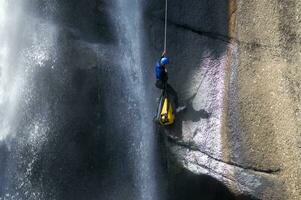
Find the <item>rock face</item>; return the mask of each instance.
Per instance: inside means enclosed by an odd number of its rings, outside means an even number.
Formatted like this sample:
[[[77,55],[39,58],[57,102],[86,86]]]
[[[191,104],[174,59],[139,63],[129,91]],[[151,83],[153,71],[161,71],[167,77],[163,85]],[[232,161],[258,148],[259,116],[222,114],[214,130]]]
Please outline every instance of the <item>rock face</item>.
[[[234,122],[229,115],[230,124],[238,123],[238,131],[230,131],[227,135],[239,134],[243,139],[239,149],[244,149],[243,158],[242,162],[260,169],[272,171],[279,171],[273,176],[285,186],[282,199],[300,199],[301,194],[300,185],[300,152],[300,77],[301,73],[300,68],[300,18],[301,14],[300,9],[301,4],[297,1],[293,1],[272,3],[271,1],[248,1],[240,4],[239,3],[237,16],[238,22],[238,30],[240,46],[239,63],[237,70],[237,101],[230,107],[230,111],[235,105],[240,116],[239,121]],[[271,197],[267,195],[266,199]]]
[[[197,181],[197,177],[192,178],[191,172],[202,181],[202,175],[209,175],[208,183],[215,183],[216,179],[229,188],[235,194],[224,199],[234,198],[281,199],[299,199],[301,195],[300,185],[301,181],[300,176],[300,80],[301,72],[299,67],[301,50],[300,43],[301,3],[295,0],[273,2],[268,0],[237,2],[233,0],[217,1],[173,1],[169,3],[168,48],[168,53],[172,61],[169,71],[170,75],[170,83],[178,92],[182,103],[187,105],[188,109],[179,115],[175,126],[169,128],[161,129],[160,133],[170,138],[165,143],[168,150],[170,181],[176,183],[170,186],[176,197],[178,187],[183,188],[185,184],[179,186],[175,180],[187,181],[187,186],[191,182]],[[149,39],[150,48],[157,53],[161,50],[163,25],[164,1],[153,1],[147,5],[147,12]],[[204,196],[200,190],[194,196]]]
[[[141,200],[137,188],[141,187],[137,174],[136,162],[140,164],[140,173],[157,170],[156,166],[149,166],[148,160],[157,160],[145,153],[145,141],[135,146],[133,140],[140,137],[138,126],[142,119],[151,124],[150,108],[156,108],[155,99],[160,94],[154,87],[153,66],[163,50],[163,34],[164,0],[150,0],[140,1],[144,12],[141,34],[141,45],[137,51],[143,55],[143,77],[138,73],[130,73],[133,68],[124,68],[120,58],[130,57],[130,48],[119,48],[129,46],[130,40],[126,37],[119,38],[118,34],[126,28],[136,31],[135,26],[117,25],[123,21],[114,8],[117,1],[105,0],[52,0],[28,0],[24,5],[24,16],[16,10],[16,14],[21,20],[8,36],[15,46],[16,56],[9,59],[15,66],[7,66],[9,79],[17,71],[29,81],[23,89],[19,108],[15,111],[16,121],[11,122],[14,134],[3,141],[0,136],[0,200],[21,199],[39,200],[44,199],[84,199]],[[161,128],[156,136],[161,136],[161,152],[169,184],[168,198],[152,198],[156,200],[232,199],[297,200],[301,197],[300,163],[301,133],[301,97],[300,93],[301,77],[301,39],[301,3],[297,0],[245,0],[238,3],[234,0],[169,0],[169,10],[167,55],[171,58],[169,83],[179,92],[180,104],[187,105],[187,110],[179,114],[175,125],[168,128]],[[125,70],[134,83],[141,84],[138,80],[143,79],[147,93],[145,97],[151,106],[140,115],[135,114],[141,99],[134,100],[128,95],[133,88],[125,86],[129,79],[124,74]],[[158,172],[152,179],[144,178],[146,189],[150,192],[148,180],[157,180],[158,193],[165,194],[165,183],[159,183],[165,176]],[[142,150],[143,161],[131,156]],[[18,81],[17,77],[7,85],[13,85]],[[8,4],[15,5],[23,1],[19,0]],[[3,112],[1,105],[1,117],[8,114]],[[156,154],[157,149],[147,149]]]

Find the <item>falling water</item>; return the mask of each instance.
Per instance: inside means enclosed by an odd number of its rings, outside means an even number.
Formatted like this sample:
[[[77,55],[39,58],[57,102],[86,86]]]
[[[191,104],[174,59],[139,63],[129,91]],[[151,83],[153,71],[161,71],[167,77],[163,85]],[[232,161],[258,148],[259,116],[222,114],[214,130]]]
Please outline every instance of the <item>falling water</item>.
[[[20,23],[18,20],[21,14],[20,3],[19,1],[14,7],[5,0],[0,0],[0,38],[1,36],[0,45],[0,85],[0,106],[1,110],[0,133],[0,141],[2,141],[12,132],[11,129],[12,129],[11,125],[15,115],[18,102],[18,97],[20,93],[20,89],[24,83],[24,80],[18,69],[17,60],[14,56],[15,52],[14,46],[18,45],[17,44],[16,29],[18,29],[16,25]]]
[[[36,71],[47,63],[51,68],[51,62],[55,62],[54,48],[56,35],[56,28],[50,24],[46,23],[31,16],[25,15],[23,10],[26,5],[25,1],[19,0],[14,1],[0,0],[0,35],[1,39],[0,44],[0,106],[1,110],[0,121],[0,141],[4,141],[6,139],[11,139],[15,136],[17,132],[22,131],[16,129],[20,122],[21,116],[26,113],[33,102],[33,91],[31,86],[33,77],[35,76]],[[37,126],[41,122],[27,120],[26,122],[29,127],[32,122],[37,129]]]
[[[139,193],[137,200],[158,200],[160,197],[157,191],[156,169],[156,165],[154,149],[155,148],[154,133],[152,121],[152,116],[147,99],[149,94],[146,93],[145,86],[146,83],[143,79],[146,66],[144,66],[143,57],[143,53],[142,38],[143,34],[142,27],[142,9],[139,0],[131,0],[127,1],[121,0],[116,0],[116,11],[113,13],[118,13],[112,18],[115,18],[119,41],[119,47],[122,53],[120,61],[124,75],[127,79],[125,86],[129,92],[128,100],[129,112],[135,112],[134,117],[130,123],[133,128],[133,139],[132,143],[133,153],[130,160],[134,163],[135,173],[136,173],[135,180]]]
[[[159,186],[155,148],[155,137],[152,121],[152,112],[147,100],[149,94],[145,90],[147,82],[143,81],[146,71],[143,59],[142,32],[142,9],[139,0],[114,0],[111,18],[113,22],[110,26],[114,27],[117,44],[102,44],[102,40],[96,41],[91,38],[91,33],[84,32],[78,36],[67,37],[75,32],[78,24],[65,28],[66,24],[61,23],[66,8],[72,15],[83,11],[68,10],[70,6],[69,1],[48,1],[0,0],[0,163],[0,200],[29,199],[35,200],[46,199],[108,199],[159,200],[163,199],[158,191]],[[108,91],[105,95],[109,100],[102,100],[103,105],[110,105],[111,100],[119,101],[119,97],[114,97],[112,91],[123,92],[120,106],[122,111],[121,116],[116,116],[118,108],[105,108],[113,112],[108,114],[90,102],[90,91],[86,91],[90,83],[84,86],[74,80],[74,76],[83,73],[90,74],[87,79],[104,79],[108,74],[95,74],[93,69],[78,69],[78,63],[90,63],[94,50],[98,56],[98,68],[104,68],[100,63],[104,60],[101,53],[113,50],[112,56],[118,54],[118,59],[112,61],[114,66],[119,66],[116,73],[121,76],[124,81],[123,85],[114,85],[110,90],[106,90],[110,85],[97,85],[96,81],[91,83],[92,99],[97,95],[97,87],[103,87],[101,92]],[[79,59],[73,52],[82,52],[82,45],[92,53],[87,56],[83,55]],[[84,29],[87,23],[97,21],[94,16],[87,15],[82,19]],[[99,112],[102,117],[100,121],[107,121],[98,127],[93,111]],[[115,120],[119,120],[119,127],[112,124]],[[77,1],[81,5],[89,5],[84,1]],[[56,18],[52,17],[53,12],[57,14]],[[130,180],[130,186],[127,181],[128,176]],[[119,77],[112,77],[113,80]],[[106,160],[108,156],[111,160]]]
[[[47,139],[47,135],[50,128],[50,123],[48,117],[48,106],[40,107],[39,103],[40,99],[36,90],[40,86],[34,84],[34,78],[39,70],[46,67],[51,69],[55,60],[55,44],[57,33],[55,26],[41,19],[36,18],[25,11],[27,6],[28,1],[18,0],[13,1],[5,0],[0,0],[0,101],[0,199],[42,199],[40,191],[31,190],[32,185],[29,179],[32,174],[32,167],[35,162],[43,144]]]

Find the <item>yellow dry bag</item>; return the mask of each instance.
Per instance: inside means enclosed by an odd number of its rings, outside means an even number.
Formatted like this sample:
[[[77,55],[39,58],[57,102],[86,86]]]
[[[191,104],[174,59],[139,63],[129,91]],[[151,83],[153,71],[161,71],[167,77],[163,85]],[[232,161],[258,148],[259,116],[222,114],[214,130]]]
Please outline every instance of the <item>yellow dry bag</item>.
[[[163,103],[162,101],[163,105],[161,107],[159,119],[159,123],[162,125],[170,125],[174,123],[175,121],[175,116],[171,103],[167,97],[168,96],[164,96],[162,99]]]

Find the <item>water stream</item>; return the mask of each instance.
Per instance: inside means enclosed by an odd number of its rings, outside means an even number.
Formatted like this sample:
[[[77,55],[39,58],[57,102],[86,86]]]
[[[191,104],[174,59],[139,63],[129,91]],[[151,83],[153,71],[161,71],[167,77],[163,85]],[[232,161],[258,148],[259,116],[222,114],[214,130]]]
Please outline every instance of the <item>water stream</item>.
[[[144,33],[142,27],[143,27],[141,1],[137,0],[123,1],[125,0],[117,0],[115,5],[117,10],[114,12],[119,14],[115,16],[119,41],[119,47],[122,51],[120,58],[123,73],[127,78],[125,86],[129,92],[128,97],[129,112],[134,114],[131,122],[129,122],[133,127],[131,134],[133,135],[132,147],[134,151],[131,159],[134,163],[136,176],[135,177],[136,185],[139,191],[139,195],[138,199],[145,200],[156,200],[160,199],[158,192],[156,160],[155,144],[155,138],[152,120],[152,114],[149,103],[147,100],[149,97],[146,91],[146,86],[147,82],[143,79],[147,67],[143,61],[144,56],[143,53],[145,51],[142,39]]]
[[[98,6],[79,0],[73,4],[68,1],[0,0],[0,171],[0,200],[49,200],[59,199],[148,200],[159,200],[163,199],[157,188],[161,187],[158,178],[159,169],[157,165],[156,144],[152,121],[152,112],[147,99],[150,94],[145,91],[147,82],[143,80],[146,72],[143,59],[144,48],[142,44],[143,29],[142,10],[139,0],[115,0],[107,4],[109,24],[113,31],[113,42],[109,42],[93,30],[94,24],[98,23],[97,15],[90,15],[90,9]],[[110,55],[113,59],[108,59],[105,55]],[[73,16],[80,16],[76,21]]]

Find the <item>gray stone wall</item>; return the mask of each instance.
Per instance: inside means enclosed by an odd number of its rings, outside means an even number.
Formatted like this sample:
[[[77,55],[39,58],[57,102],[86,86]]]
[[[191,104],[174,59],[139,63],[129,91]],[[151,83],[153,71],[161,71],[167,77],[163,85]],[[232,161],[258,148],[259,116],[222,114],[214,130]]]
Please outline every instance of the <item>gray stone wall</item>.
[[[300,184],[300,76],[300,14],[300,2],[292,0],[286,2],[265,0],[261,1],[173,1],[169,2],[168,53],[172,61],[169,68],[170,82],[178,92],[182,103],[188,106],[186,111],[177,116],[177,121],[174,127],[161,129],[161,133],[169,138],[166,144],[169,151],[170,165],[178,164],[176,168],[171,170],[175,177],[183,173],[178,167],[200,175],[208,174],[229,187],[236,195],[243,194],[260,199],[297,199],[301,197]],[[147,41],[151,53],[150,58],[156,59],[162,50],[163,34],[164,1],[154,1],[147,3],[146,16],[146,25]]]

